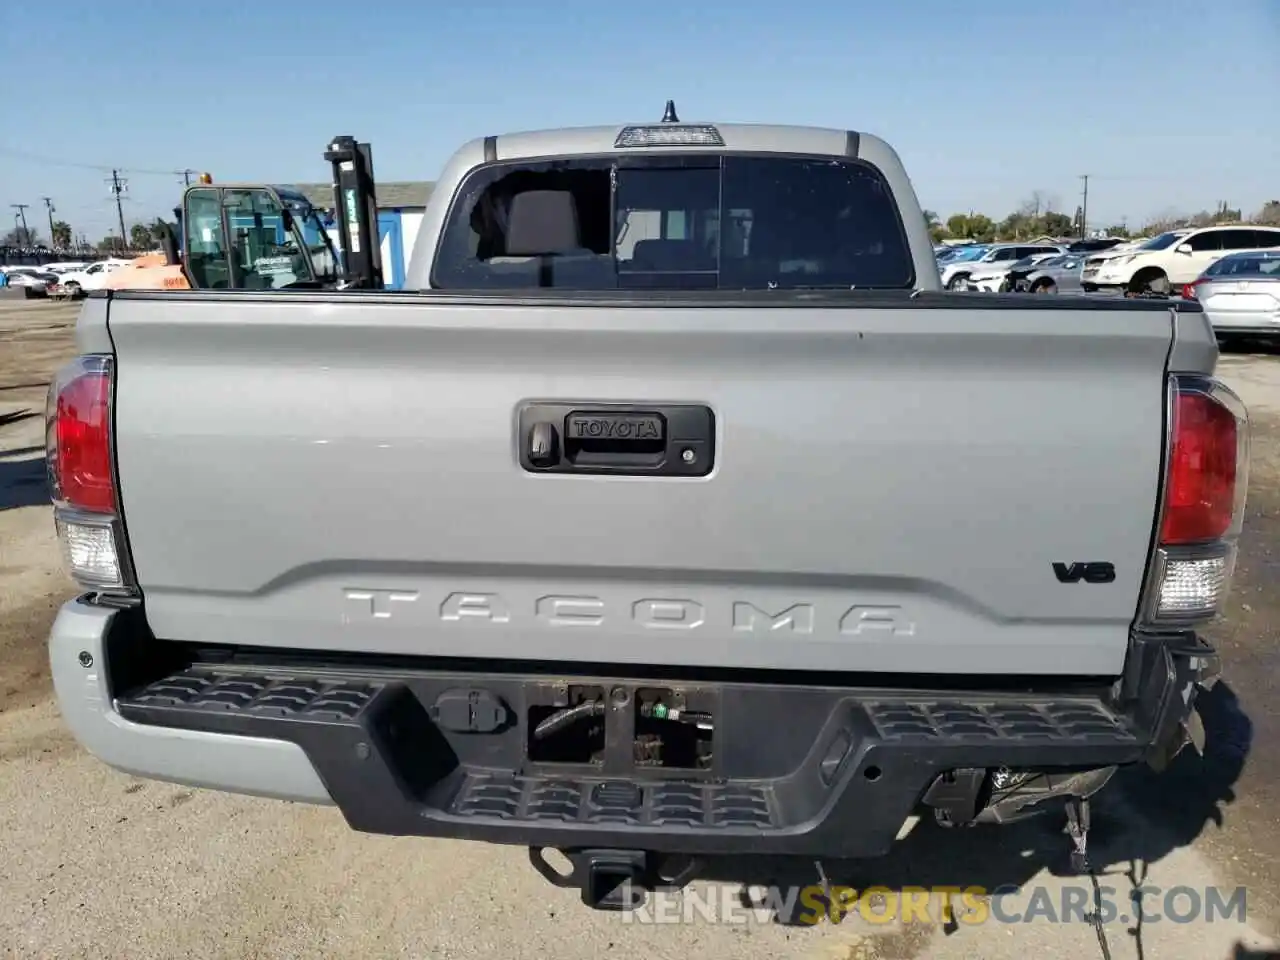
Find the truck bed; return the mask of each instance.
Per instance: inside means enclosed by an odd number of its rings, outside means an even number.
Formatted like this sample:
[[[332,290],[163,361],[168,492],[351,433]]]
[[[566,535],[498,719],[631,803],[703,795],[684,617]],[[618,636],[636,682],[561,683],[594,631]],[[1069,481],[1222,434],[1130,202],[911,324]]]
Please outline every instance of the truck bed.
[[[1164,448],[1167,395],[1163,375],[1174,339],[1176,308],[1156,303],[841,291],[769,295],[525,295],[118,292],[87,307],[104,312],[117,365],[116,447],[122,511],[149,627],[160,638],[209,644],[458,658],[885,673],[1115,675],[1121,672],[1150,552]],[[714,417],[714,462],[706,476],[537,475],[521,467],[516,426],[522,403],[705,405]],[[1088,565],[1113,565],[1114,578],[1077,576]]]

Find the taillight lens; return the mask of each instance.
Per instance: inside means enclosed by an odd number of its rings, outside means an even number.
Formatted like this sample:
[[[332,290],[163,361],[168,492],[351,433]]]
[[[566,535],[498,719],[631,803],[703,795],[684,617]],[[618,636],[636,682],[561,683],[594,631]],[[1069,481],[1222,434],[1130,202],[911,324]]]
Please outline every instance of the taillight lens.
[[[79,357],[60,371],[51,385],[47,413],[47,456],[53,501],[87,512],[110,514],[116,512],[116,500],[111,461],[110,430],[110,414],[112,359],[104,356]]]
[[[1198,296],[1197,292],[1200,285],[1208,282],[1208,278],[1198,278],[1192,282],[1183,285],[1181,289],[1181,298],[1188,300],[1197,300]]]
[[[91,355],[78,357],[59,371],[49,389],[46,416],[46,451],[55,523],[68,572],[83,587],[120,597],[137,597],[136,583],[128,560],[112,466],[112,402],[114,365],[111,356]]]
[[[1233,577],[1237,540],[1242,526],[1248,481],[1248,414],[1238,397],[1217,380],[1198,376],[1174,377],[1170,444],[1159,539],[1148,597],[1148,621],[1188,625],[1213,619],[1222,609]]]
[[[1236,504],[1236,486],[1240,438],[1236,415],[1210,394],[1199,392],[1178,392],[1175,399],[1165,507],[1160,540],[1164,544],[1185,544],[1221,538],[1231,528]]]

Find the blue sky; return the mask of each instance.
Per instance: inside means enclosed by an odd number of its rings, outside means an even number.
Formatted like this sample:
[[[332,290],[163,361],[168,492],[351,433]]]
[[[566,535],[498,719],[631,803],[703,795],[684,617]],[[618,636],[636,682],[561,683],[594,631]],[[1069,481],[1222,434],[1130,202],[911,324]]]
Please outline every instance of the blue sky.
[[[42,196],[52,196],[60,216],[97,241],[116,220],[104,179],[112,165],[126,170],[128,223],[171,210],[180,195],[175,169],[210,171],[217,180],[322,181],[328,172],[321,155],[329,136],[350,133],[372,143],[379,180],[433,180],[452,149],[473,136],[514,130],[659,118],[665,99],[676,98],[682,119],[807,123],[874,131],[898,147],[924,205],[943,214],[972,209],[1001,217],[1037,189],[1070,214],[1078,203],[1079,174],[1090,173],[1090,222],[1096,225],[1214,207],[1221,199],[1252,212],[1280,192],[1280,0],[1063,0],[1053,3],[960,0],[691,3],[564,0],[556,3],[424,0],[187,3],[170,0],[62,0],[41,15],[30,0],[0,0],[0,59],[8,79],[0,113],[0,228],[10,225],[9,203],[29,203],[28,222],[47,233]]]

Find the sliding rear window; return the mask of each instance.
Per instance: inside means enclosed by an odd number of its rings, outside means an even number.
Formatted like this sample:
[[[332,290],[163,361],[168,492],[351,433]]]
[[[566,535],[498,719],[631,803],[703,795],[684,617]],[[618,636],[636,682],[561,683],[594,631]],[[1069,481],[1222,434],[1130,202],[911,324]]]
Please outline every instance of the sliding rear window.
[[[432,283],[435,288],[469,290],[552,288],[571,290],[634,289],[904,289],[914,286],[915,276],[906,234],[889,186],[877,168],[858,160],[770,155],[704,155],[618,158],[610,157],[489,165],[471,174],[455,196],[433,267]]]

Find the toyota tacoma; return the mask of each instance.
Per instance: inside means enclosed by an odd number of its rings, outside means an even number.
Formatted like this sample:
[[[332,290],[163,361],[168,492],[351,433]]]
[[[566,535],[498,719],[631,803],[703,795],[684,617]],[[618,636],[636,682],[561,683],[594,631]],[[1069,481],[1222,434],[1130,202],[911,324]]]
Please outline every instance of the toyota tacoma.
[[[1231,578],[1247,483],[1248,421],[1239,399],[1214,377],[1217,345],[1199,303],[945,292],[919,205],[896,151],[874,134],[816,128],[678,122],[484,136],[459,148],[438,179],[414,246],[405,290],[95,291],[81,308],[76,356],[50,385],[47,451],[57,531],[82,594],[59,611],[48,644],[60,710],[79,743],[108,764],[139,777],[336,807],[353,830],[525,845],[541,871],[597,907],[626,908],[697,860],[742,852],[823,858],[882,856],[922,814],[953,826],[1010,820],[1060,802],[1075,810],[1124,764],[1164,764],[1186,741],[1196,693],[1215,676],[1217,657],[1199,631],[1221,610]],[[572,869],[552,871],[549,850],[565,852]]]

